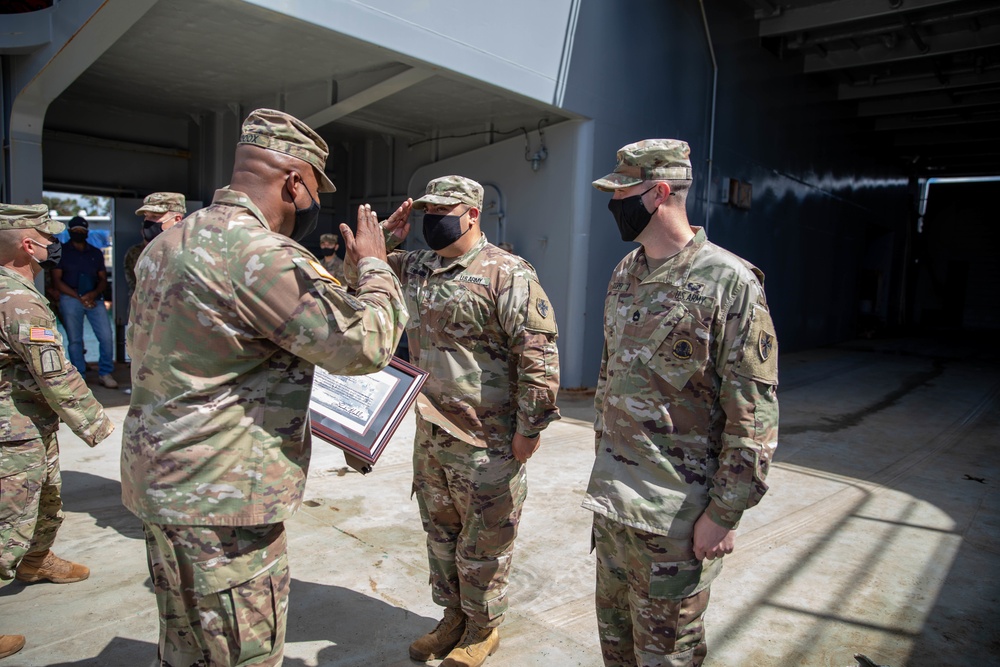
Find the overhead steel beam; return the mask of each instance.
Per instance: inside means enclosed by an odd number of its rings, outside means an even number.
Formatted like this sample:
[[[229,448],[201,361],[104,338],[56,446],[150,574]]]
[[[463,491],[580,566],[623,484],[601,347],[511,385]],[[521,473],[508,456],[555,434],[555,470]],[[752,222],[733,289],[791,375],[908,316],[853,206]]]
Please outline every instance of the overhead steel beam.
[[[905,153],[911,155],[919,155],[926,159],[937,159],[974,157],[990,155],[1000,155],[1000,142],[996,138],[989,140],[983,140],[978,143],[939,144],[926,144],[908,149]]]
[[[335,121],[339,124],[366,130],[382,134],[405,138],[409,140],[413,140],[426,137],[426,132],[415,128],[392,124],[392,125],[361,119],[354,116],[346,116]]]
[[[115,140],[76,133],[57,130],[43,129],[43,141],[58,141],[96,148],[133,152],[185,159],[190,159],[193,154],[189,150],[128,141]]]
[[[1000,25],[989,25],[975,31],[966,30],[924,37],[930,49],[924,53],[910,39],[900,41],[894,49],[889,50],[882,45],[874,44],[857,50],[849,49],[826,50],[825,55],[809,54],[804,57],[803,72],[808,73],[826,72],[857,67],[867,67],[906,60],[939,56],[947,54],[1000,46]]]
[[[320,111],[302,120],[308,125],[316,129],[349,115],[361,109],[434,76],[434,69],[411,68]]]
[[[841,83],[838,88],[838,99],[842,101],[857,100],[878,97],[924,93],[931,91],[940,91],[1000,83],[1000,69],[981,73],[973,72],[946,74],[946,83],[942,83],[938,76],[932,75],[922,77],[865,84],[855,84]]]
[[[987,127],[977,130],[971,130],[967,127],[959,127],[942,129],[931,132],[921,131],[900,132],[893,139],[893,144],[897,147],[914,147],[936,145],[951,145],[961,143],[977,143],[985,141],[995,141],[1000,140],[1000,127]]]
[[[879,132],[894,132],[921,129],[946,127],[983,125],[996,123],[1000,123],[1000,113],[975,113],[963,112],[952,114],[931,116],[923,115],[879,118],[875,120],[873,130]]]
[[[937,93],[905,98],[898,98],[883,100],[873,100],[859,103],[857,115],[861,117],[867,117],[924,113],[944,110],[949,111],[991,105],[1000,105],[1000,93],[994,92],[987,93],[972,93],[959,96],[947,93]]]
[[[808,6],[786,8],[779,14],[769,18],[760,17],[759,36],[764,37],[779,36],[785,34],[828,27],[891,15],[950,4],[957,4],[961,0],[906,0],[894,9],[889,1],[859,0],[835,0]]]

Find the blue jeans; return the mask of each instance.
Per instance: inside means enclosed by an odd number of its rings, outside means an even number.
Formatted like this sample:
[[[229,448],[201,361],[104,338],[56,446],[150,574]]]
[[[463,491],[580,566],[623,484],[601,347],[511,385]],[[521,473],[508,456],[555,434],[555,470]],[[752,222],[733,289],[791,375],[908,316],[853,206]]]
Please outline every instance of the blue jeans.
[[[84,328],[84,316],[88,320],[99,343],[99,375],[108,375],[114,371],[113,346],[113,335],[107,311],[103,301],[98,300],[93,308],[85,308],[81,301],[68,295],[60,294],[60,313],[69,339],[68,348],[70,361],[83,376],[86,372],[86,362],[84,356],[83,332]]]

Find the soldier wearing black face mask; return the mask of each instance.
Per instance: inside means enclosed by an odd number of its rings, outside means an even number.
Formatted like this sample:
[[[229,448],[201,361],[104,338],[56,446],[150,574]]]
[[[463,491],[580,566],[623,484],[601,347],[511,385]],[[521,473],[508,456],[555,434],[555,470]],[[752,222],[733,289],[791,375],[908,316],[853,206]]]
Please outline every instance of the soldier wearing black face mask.
[[[63,232],[64,224],[50,218],[46,205],[0,205],[0,406],[0,589],[15,578],[26,583],[41,582],[72,583],[84,580],[90,575],[88,567],[57,557],[51,550],[63,520],[57,431],[61,420],[91,447],[99,443],[115,428],[76,370],[66,360],[55,318],[33,280],[58,258],[59,244],[54,235]],[[0,660],[17,652],[26,644],[23,635],[0,635]]]
[[[707,654],[703,617],[712,581],[720,571],[722,558],[735,549],[735,529],[744,511],[757,504],[768,488],[765,480],[778,435],[777,344],[763,289],[763,274],[746,261],[707,240],[705,230],[689,225],[685,204],[693,177],[688,143],[674,139],[651,139],[627,145],[618,150],[616,170],[592,183],[598,190],[613,193],[608,205],[623,240],[641,244],[620,261],[609,281],[603,320],[605,343],[595,396],[595,462],[583,507],[594,512],[593,531],[597,568],[595,599],[597,621],[605,665],[667,665],[699,667]]]
[[[441,667],[479,667],[499,646],[499,628],[505,617],[513,548],[527,487],[526,463],[539,446],[541,432],[560,415],[556,404],[559,379],[556,315],[530,263],[489,243],[479,226],[484,194],[481,184],[456,174],[430,180],[422,197],[399,208],[423,210],[423,237],[432,250],[390,253],[387,261],[401,281],[410,317],[407,331],[410,362],[431,373],[418,398],[413,485],[426,535],[433,601],[444,608],[441,621],[433,631],[416,639],[409,647],[409,657],[420,662],[442,657]],[[409,232],[403,216],[396,215],[396,223],[385,223],[390,246],[398,245]]]
[[[344,261],[337,253],[339,246],[339,238],[337,234],[329,233],[321,234],[320,241],[320,258],[323,265],[331,275],[332,275],[341,283],[345,283],[344,266]]]
[[[157,192],[149,195],[145,198],[141,207],[136,210],[136,215],[143,217],[143,226],[141,230],[143,241],[129,248],[124,258],[123,262],[129,297],[134,293],[136,281],[135,274],[135,266],[142,251],[148,243],[165,230],[175,226],[186,214],[186,201],[183,194],[171,192]]]

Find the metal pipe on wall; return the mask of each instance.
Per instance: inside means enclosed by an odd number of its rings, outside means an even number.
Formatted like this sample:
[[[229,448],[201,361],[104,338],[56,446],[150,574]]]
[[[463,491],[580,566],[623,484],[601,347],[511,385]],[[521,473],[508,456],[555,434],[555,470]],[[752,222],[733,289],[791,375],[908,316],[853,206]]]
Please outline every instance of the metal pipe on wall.
[[[716,117],[718,67],[704,5],[704,0],[699,0],[700,8],[706,37],[712,62],[713,72],[711,107],[710,117],[709,140],[705,194],[705,218],[703,227],[706,233],[708,232],[710,214],[712,179],[712,171],[714,155],[714,140]]]

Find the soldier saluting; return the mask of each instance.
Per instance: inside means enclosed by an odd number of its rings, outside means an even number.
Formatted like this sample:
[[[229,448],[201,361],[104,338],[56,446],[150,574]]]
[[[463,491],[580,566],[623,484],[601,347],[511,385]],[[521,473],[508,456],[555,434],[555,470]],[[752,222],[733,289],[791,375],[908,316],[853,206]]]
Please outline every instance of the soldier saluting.
[[[344,225],[340,226],[348,250],[358,257],[359,285],[355,297],[346,293],[300,241],[315,229],[320,208],[315,193],[336,190],[324,171],[329,148],[323,139],[300,120],[280,111],[259,108],[245,119],[229,186],[216,192],[212,204],[154,238],[140,256],[128,338],[134,384],[122,448],[122,489],[124,505],[142,519],[160,617],[160,657],[165,665],[281,664],[290,579],[284,523],[301,504],[311,448],[308,408],[315,365],[341,376],[370,373],[387,366],[407,319],[399,282],[386,263],[385,239],[368,205],[359,208],[357,237]]]

